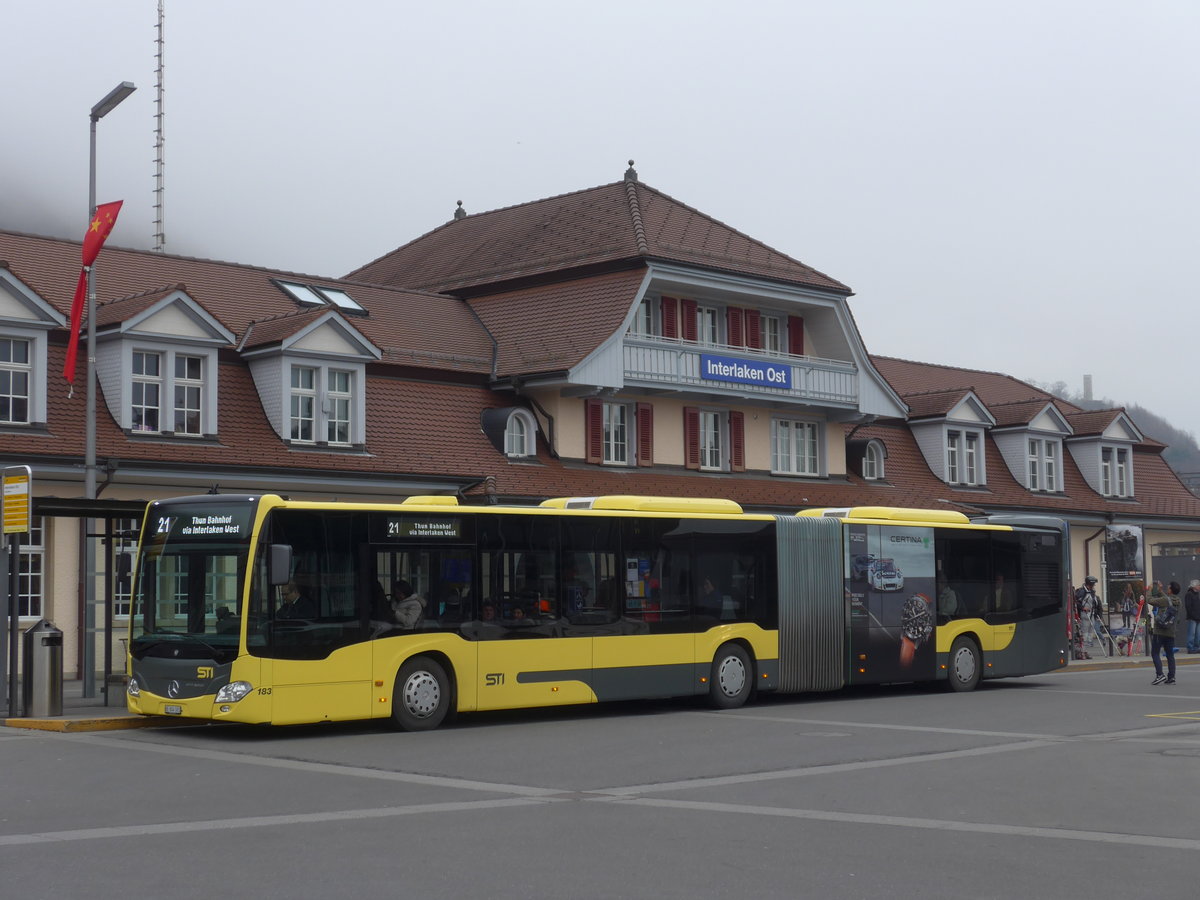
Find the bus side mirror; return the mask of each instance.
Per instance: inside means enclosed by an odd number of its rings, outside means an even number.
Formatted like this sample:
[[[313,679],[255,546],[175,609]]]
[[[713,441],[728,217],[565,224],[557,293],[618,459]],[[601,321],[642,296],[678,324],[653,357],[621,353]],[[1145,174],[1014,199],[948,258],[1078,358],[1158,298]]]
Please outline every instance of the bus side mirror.
[[[268,571],[269,581],[272,586],[286,584],[291,578],[293,551],[291,545],[285,544],[270,544],[269,548]]]

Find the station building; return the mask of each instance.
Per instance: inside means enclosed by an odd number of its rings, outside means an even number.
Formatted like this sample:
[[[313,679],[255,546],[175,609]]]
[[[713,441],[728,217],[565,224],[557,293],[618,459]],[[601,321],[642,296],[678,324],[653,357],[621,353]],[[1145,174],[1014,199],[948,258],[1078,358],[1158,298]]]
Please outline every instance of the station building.
[[[391,502],[416,494],[449,494],[466,503],[535,504],[548,497],[626,494],[728,498],[755,512],[881,505],[1059,516],[1071,522],[1073,576],[1173,579],[1200,577],[1200,504],[1162,459],[1163,444],[1144,434],[1124,410],[1084,410],[1005,374],[871,355],[855,324],[847,285],[641,182],[632,166],[618,182],[489,212],[469,215],[460,205],[448,222],[339,278],[107,247],[96,266],[97,500],[83,500],[86,417],[82,362],[75,391],[61,378],[80,243],[0,231],[0,465],[32,468],[34,527],[21,541],[20,626],[48,618],[64,630],[66,677],[123,667],[121,636],[131,606],[127,560],[141,511],[150,499],[209,492],[281,493],[292,497]],[[1114,571],[1114,540],[1137,543]]]

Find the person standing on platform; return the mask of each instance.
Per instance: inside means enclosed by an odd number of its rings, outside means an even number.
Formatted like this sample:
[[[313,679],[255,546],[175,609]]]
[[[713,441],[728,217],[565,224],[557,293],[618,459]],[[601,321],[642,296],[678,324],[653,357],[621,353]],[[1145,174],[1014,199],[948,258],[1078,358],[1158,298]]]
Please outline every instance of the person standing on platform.
[[[1171,581],[1168,586],[1168,593],[1164,595],[1160,583],[1156,582],[1150,594],[1146,599],[1146,607],[1151,629],[1151,652],[1156,672],[1152,685],[1164,684],[1171,685],[1176,684],[1175,635],[1177,621],[1182,611],[1182,603],[1179,596],[1181,589],[1178,582]],[[1161,649],[1167,660],[1167,673],[1164,675],[1159,655]],[[1163,613],[1174,611],[1169,623],[1164,620]]]
[[[1191,654],[1200,652],[1200,580],[1193,579],[1184,597],[1184,603],[1187,622],[1187,652]]]

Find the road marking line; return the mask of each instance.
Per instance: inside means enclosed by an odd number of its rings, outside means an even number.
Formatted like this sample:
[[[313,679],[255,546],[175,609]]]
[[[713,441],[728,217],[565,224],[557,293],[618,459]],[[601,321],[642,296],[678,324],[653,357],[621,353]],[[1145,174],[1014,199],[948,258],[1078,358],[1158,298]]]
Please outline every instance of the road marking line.
[[[262,827],[271,827],[384,818],[435,813],[472,811],[530,805],[538,803],[553,802],[551,798],[527,799],[511,799],[503,799],[416,805],[411,806],[223,819],[217,820],[104,827],[24,834],[0,835],[0,846],[17,846],[35,844],[149,836]]]
[[[1009,825],[828,811],[807,809],[793,809],[722,803],[644,798],[626,800],[632,805],[710,812],[731,813],[840,823],[926,829],[964,833],[987,834],[1080,841],[1124,846],[1135,845],[1160,849],[1200,850],[1200,840],[1165,836],[1088,831],[1075,829]]]

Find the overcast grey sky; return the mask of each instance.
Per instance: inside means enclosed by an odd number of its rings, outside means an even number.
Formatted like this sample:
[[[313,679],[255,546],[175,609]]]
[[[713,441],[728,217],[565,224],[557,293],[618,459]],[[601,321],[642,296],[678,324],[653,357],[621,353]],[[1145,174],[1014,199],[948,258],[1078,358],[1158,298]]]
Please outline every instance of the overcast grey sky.
[[[990,370],[1081,389],[1083,374],[1093,374],[1095,394],[1147,407],[1194,434],[1200,430],[1196,370],[1184,371],[1184,357],[1200,347],[1194,269],[1198,243],[1200,4],[1193,0],[742,0],[604,0],[412,1],[400,0],[166,0],[165,215],[168,252],[330,275],[342,274],[449,220],[458,199],[474,213],[619,180],[632,157],[642,181],[848,284],[856,322],[871,353]],[[5,46],[0,55],[0,227],[80,239],[87,219],[88,110],[118,82],[133,81],[139,90],[99,124],[98,201],[125,200],[112,244],[152,247],[156,0],[14,0],[4,15]]]

